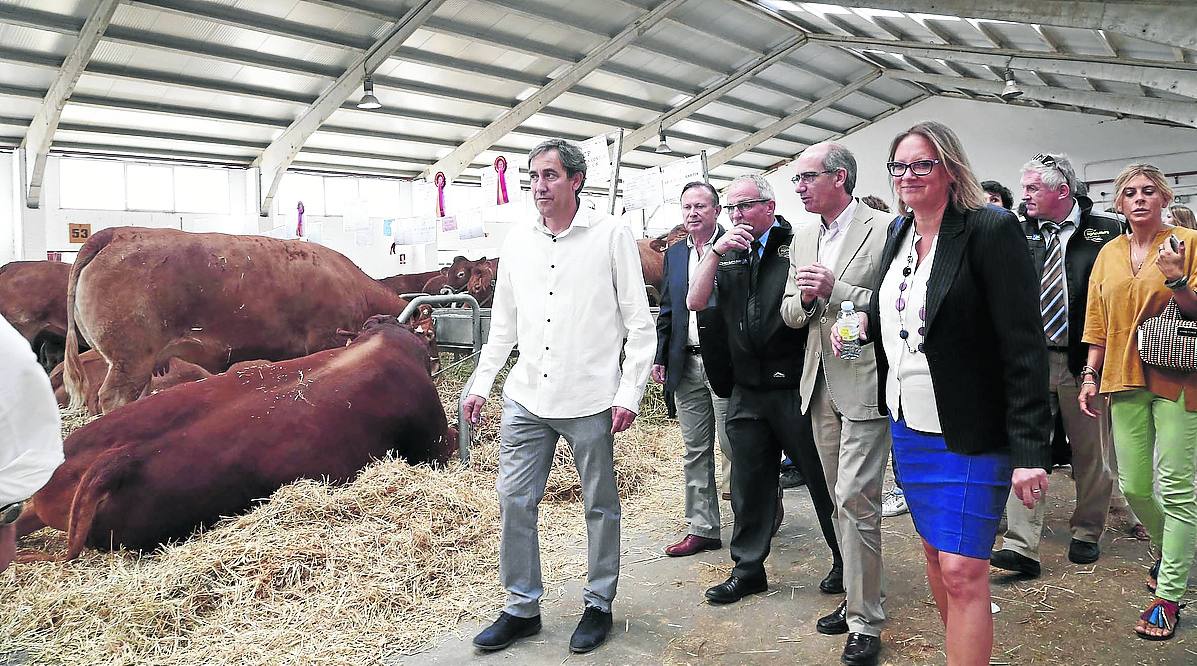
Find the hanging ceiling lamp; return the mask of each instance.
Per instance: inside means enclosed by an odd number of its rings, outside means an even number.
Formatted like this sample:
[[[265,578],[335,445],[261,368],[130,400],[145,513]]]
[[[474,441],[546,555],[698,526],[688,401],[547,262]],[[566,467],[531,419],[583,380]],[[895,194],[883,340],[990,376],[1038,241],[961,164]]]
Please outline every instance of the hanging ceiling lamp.
[[[1007,101],[1015,99],[1023,95],[1024,91],[1019,87],[1015,79],[1012,69],[1007,68],[1004,75],[1005,81],[1005,85],[1000,95],[1002,99]]]
[[[659,133],[659,143],[655,150],[656,153],[661,154],[668,154],[673,152],[669,145],[667,143],[665,134],[662,129]]]
[[[373,93],[373,84],[372,77],[368,75],[364,79],[363,87],[364,93],[361,99],[357,104],[357,108],[367,110],[371,110],[381,108],[382,104]]]

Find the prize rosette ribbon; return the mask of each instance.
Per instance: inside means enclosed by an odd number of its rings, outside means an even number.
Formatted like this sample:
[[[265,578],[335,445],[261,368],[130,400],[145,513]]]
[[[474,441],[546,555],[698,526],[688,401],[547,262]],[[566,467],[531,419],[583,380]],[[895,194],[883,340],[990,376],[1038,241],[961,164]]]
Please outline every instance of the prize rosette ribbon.
[[[508,203],[509,201],[505,179],[505,172],[508,166],[505,157],[500,156],[495,159],[494,167],[498,175],[496,205],[502,205]]]
[[[297,224],[296,233],[297,237],[303,237],[303,222],[304,206],[302,202],[299,202],[297,206]]]
[[[444,189],[447,183],[447,179],[444,172],[437,172],[434,177],[434,184],[436,187],[438,192],[437,199],[437,214],[438,218],[445,216],[445,212]]]

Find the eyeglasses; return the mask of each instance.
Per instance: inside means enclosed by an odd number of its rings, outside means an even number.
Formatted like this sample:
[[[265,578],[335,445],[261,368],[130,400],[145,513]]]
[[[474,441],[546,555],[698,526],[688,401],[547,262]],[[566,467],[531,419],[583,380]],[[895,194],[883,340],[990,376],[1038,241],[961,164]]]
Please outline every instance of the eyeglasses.
[[[771,201],[768,199],[759,198],[739,202],[732,204],[725,205],[722,207],[727,214],[731,215],[733,211],[737,210],[742,213],[743,213],[757,204]]]
[[[821,171],[816,171],[799,173],[793,176],[790,180],[791,183],[797,184],[800,182],[806,184],[813,183],[819,175],[826,174],[832,174],[836,172],[836,170],[823,170]]]
[[[895,178],[903,176],[909,169],[914,176],[925,176],[930,174],[933,170],[934,166],[941,163],[937,158],[932,160],[919,160],[908,164],[896,161],[887,163],[887,168],[890,174]]]

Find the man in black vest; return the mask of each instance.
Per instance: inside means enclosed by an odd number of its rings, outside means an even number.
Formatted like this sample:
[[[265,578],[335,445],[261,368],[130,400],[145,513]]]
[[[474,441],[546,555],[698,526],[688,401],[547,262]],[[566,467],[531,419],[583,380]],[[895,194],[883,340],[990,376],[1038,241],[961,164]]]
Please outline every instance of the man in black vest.
[[[1092,201],[1078,192],[1079,185],[1071,161],[1063,154],[1038,154],[1022,168],[1021,183],[1028,216],[1023,224],[1033,261],[1041,276],[1041,315],[1049,352],[1052,416],[1061,418],[1072,452],[1072,474],[1076,487],[1076,505],[1070,522],[1071,538],[1068,557],[1074,564],[1094,563],[1100,556],[1099,540],[1104,528],[1114,483],[1109,464],[1111,441],[1107,411],[1101,419],[1090,419],[1080,412],[1077,397],[1082,381],[1086,380],[1085,364],[1089,346],[1082,342],[1090,273],[1102,247],[1121,233],[1121,223],[1115,215],[1093,210]],[[1034,509],[1028,509],[1012,493],[1007,505],[1008,528],[1001,548],[992,553],[991,565],[1035,577],[1041,573],[1039,547],[1044,523],[1045,503],[1039,502]]]
[[[738,177],[728,188],[725,208],[734,227],[720,238],[698,266],[687,295],[688,308],[697,312],[717,304],[728,331],[728,344],[734,384],[728,406],[726,427],[732,450],[732,508],[737,520],[729,548],[735,565],[728,580],[707,590],[705,598],[714,603],[729,603],[768,589],[763,561],[768,557],[776,512],[781,451],[785,451],[805,475],[820,526],[833,555],[833,568],[819,586],[826,593],[843,593],[843,567],[831,517],[833,508],[814,441],[810,418],[802,414],[799,390],[805,352],[806,333],[789,328],[781,318],[780,307],[789,273],[789,251],[793,233],[790,224],[775,214],[775,196],[763,176]]]

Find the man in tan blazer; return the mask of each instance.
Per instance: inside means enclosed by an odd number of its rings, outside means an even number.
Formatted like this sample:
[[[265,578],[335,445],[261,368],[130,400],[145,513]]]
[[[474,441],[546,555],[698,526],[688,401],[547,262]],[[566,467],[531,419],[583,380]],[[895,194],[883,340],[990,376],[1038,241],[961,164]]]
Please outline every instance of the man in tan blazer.
[[[847,664],[874,664],[880,649],[880,631],[884,622],[880,524],[882,484],[891,444],[888,419],[877,410],[877,363],[872,344],[862,346],[858,360],[841,360],[833,354],[830,338],[843,301],[852,301],[858,312],[867,310],[892,216],[873,209],[851,196],[856,178],[856,160],[845,147],[829,142],[809,147],[795,163],[797,174],[791,179],[808,212],[819,214],[821,220],[797,227],[790,250],[790,274],[780,312],[787,326],[808,331],[805,362],[800,387],[803,411],[811,413],[817,446],[835,511],[833,519],[843,554],[846,600],[832,613],[818,620],[817,631],[826,634],[850,633],[842,659]]]

